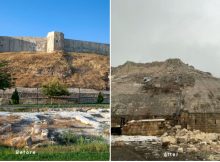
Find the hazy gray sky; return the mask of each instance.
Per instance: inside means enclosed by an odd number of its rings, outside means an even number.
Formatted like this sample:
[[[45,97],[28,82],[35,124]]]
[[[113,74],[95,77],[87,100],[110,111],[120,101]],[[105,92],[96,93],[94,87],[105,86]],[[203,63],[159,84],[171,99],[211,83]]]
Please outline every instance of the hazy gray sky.
[[[220,77],[220,0],[111,0],[111,58],[112,66],[117,66],[127,61],[142,62],[161,61],[170,58],[178,58],[200,70],[210,72],[215,76]]]

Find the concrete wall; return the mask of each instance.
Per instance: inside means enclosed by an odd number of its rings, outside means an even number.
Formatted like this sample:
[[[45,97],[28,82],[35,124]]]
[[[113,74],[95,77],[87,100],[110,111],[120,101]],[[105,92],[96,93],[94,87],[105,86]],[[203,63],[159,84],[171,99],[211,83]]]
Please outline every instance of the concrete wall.
[[[100,43],[90,42],[77,40],[65,39],[64,44],[64,50],[67,52],[71,52],[94,53],[105,55],[109,55],[110,51],[109,46],[108,44],[104,44]]]
[[[46,44],[47,40],[46,38],[42,38],[24,37],[14,37],[0,36],[0,52],[11,52],[28,51],[46,51]]]

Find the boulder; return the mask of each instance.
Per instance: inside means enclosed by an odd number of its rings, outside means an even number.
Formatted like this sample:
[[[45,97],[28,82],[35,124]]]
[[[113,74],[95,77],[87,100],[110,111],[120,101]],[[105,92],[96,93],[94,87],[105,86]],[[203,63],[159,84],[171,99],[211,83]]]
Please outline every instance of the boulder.
[[[199,150],[194,146],[192,147],[186,148],[186,152],[190,153],[191,152],[197,152]]]
[[[203,141],[198,144],[206,146],[207,144],[207,142],[205,141]]]
[[[168,133],[166,132],[160,137],[163,137],[168,136]]]
[[[176,130],[177,129],[181,129],[181,125],[175,125]]]
[[[193,134],[196,135],[196,134],[200,134],[202,132],[199,130],[193,130]]]
[[[171,145],[173,144],[169,145],[169,150],[173,152],[176,152],[178,150],[179,146],[175,145]]]
[[[188,142],[188,138],[185,134],[184,136],[179,136],[175,139],[177,139],[177,143],[187,143]]]
[[[218,136],[219,138],[218,134],[214,133],[207,133],[206,135],[206,139],[213,141],[218,141]]]
[[[206,134],[202,132],[198,133],[193,132],[193,134],[189,135],[190,141],[191,139],[194,143],[196,141],[197,142],[201,141],[205,141],[206,137]]]
[[[183,153],[184,152],[182,147],[179,147],[177,150],[178,153]]]
[[[200,143],[202,141],[200,139],[194,138],[191,137],[188,141],[189,143],[194,144]]]
[[[184,128],[185,129],[182,129],[178,131],[177,131],[176,135],[179,136],[183,136],[187,134],[188,132],[188,130]]]
[[[177,142],[175,137],[171,136],[164,136],[166,137],[161,137],[161,142],[165,144],[165,143],[170,144],[176,144],[176,142]]]

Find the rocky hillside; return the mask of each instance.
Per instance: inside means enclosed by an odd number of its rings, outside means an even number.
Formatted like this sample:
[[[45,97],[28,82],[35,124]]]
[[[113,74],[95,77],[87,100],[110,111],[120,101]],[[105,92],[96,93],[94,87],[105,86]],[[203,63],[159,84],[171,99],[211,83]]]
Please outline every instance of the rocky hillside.
[[[112,68],[112,112],[113,116],[130,116],[139,118],[143,117],[145,118],[149,116],[161,116],[172,115],[179,112],[181,110],[186,110],[190,112],[220,112],[220,79],[213,77],[209,72],[203,72],[194,68],[194,67],[184,63],[179,59],[169,59],[163,62],[141,63],[127,62],[119,67]]]
[[[108,77],[109,73],[109,57],[95,54],[79,53],[70,53],[66,54],[57,52],[58,53],[38,53],[22,52],[20,53],[0,53],[0,60],[4,60],[8,61],[11,73],[16,80],[16,86],[23,87],[40,87],[43,82],[50,80],[55,77],[57,77],[67,84],[70,87],[76,88],[77,87],[85,88],[94,89],[100,90],[109,89],[109,81]]]

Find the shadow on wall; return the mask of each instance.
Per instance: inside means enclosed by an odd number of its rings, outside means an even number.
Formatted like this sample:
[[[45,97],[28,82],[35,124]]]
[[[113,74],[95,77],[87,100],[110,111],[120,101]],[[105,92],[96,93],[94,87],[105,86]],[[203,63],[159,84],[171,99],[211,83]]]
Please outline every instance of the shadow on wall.
[[[46,38],[42,38],[24,37],[15,37],[1,36],[0,39],[0,52],[11,52],[28,51],[46,51],[46,46],[47,40]]]

